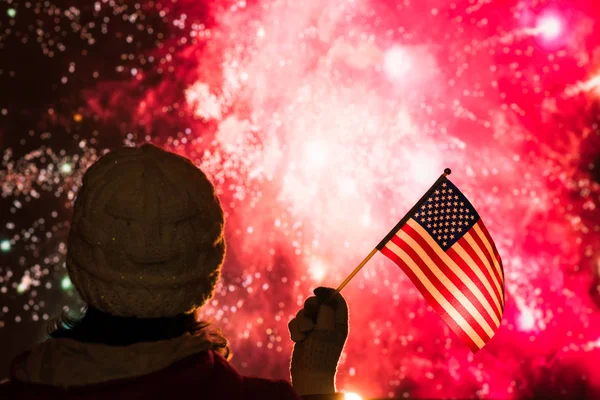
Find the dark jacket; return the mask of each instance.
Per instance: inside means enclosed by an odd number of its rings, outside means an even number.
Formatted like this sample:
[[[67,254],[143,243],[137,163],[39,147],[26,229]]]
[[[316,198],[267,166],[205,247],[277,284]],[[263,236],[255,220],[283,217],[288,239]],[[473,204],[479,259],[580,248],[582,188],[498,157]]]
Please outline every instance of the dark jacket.
[[[258,378],[240,376],[235,370],[223,357],[212,351],[206,351],[178,361],[166,368],[146,375],[81,386],[61,387],[19,381],[14,375],[14,366],[11,370],[11,380],[7,383],[0,385],[0,399],[20,399],[103,400],[124,399],[128,400],[171,399],[217,399],[240,400],[299,400],[288,381],[274,381]],[[342,399],[343,395],[332,394],[320,397],[324,400]],[[28,353],[24,353],[14,361],[13,366],[27,357]]]

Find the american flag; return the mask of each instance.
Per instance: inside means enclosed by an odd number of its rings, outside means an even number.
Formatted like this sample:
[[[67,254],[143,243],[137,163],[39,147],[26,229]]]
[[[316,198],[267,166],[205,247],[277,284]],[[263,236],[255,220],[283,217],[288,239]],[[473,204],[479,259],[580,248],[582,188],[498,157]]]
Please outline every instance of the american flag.
[[[489,233],[475,209],[454,184],[444,177],[421,202],[421,206],[416,208],[401,227],[389,240],[381,243],[377,248],[400,267],[440,316],[474,353],[481,349],[493,336],[500,326],[504,308],[504,276],[501,258]]]

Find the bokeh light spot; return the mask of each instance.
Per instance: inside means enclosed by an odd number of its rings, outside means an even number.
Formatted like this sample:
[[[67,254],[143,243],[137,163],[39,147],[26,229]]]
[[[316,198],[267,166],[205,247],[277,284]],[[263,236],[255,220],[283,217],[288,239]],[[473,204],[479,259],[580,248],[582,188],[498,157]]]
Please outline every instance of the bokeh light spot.
[[[318,283],[322,282],[327,272],[327,268],[325,264],[321,261],[319,260],[314,260],[310,265],[308,269],[310,275],[313,280],[314,281]]]
[[[519,328],[523,331],[528,331],[532,330],[535,326],[535,320],[534,315],[532,311],[526,308],[523,308],[520,315],[518,319],[518,324]]]
[[[542,37],[548,40],[552,40],[557,38],[561,34],[563,29],[561,20],[558,16],[554,15],[546,15],[539,18],[537,24],[537,30]]]
[[[9,240],[4,240],[0,242],[0,249],[2,252],[6,252],[10,251],[12,246]]]
[[[72,288],[73,286],[71,281],[69,277],[67,276],[66,276],[62,279],[61,284],[61,286],[63,290],[67,290]]]
[[[399,46],[395,46],[387,51],[384,56],[384,69],[389,78],[393,80],[399,80],[406,77],[413,67],[413,62],[408,51]]]
[[[66,163],[61,166],[61,171],[65,174],[71,174],[73,170],[72,166],[70,163]]]

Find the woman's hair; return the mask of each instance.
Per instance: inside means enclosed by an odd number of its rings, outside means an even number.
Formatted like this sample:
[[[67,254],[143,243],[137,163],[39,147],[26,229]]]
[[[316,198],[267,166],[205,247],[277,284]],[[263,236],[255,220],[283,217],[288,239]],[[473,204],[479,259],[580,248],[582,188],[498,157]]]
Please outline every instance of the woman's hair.
[[[220,330],[210,328],[210,322],[198,320],[196,312],[186,313],[172,317],[150,318],[121,317],[102,312],[88,305],[83,310],[83,316],[69,315],[68,311],[64,310],[59,317],[48,326],[48,337],[53,338],[66,338],[86,343],[99,343],[114,346],[125,346],[141,342],[149,342],[172,339],[187,333],[197,336],[204,336],[212,345],[212,349],[227,359],[231,359],[231,353],[227,339],[223,336]]]

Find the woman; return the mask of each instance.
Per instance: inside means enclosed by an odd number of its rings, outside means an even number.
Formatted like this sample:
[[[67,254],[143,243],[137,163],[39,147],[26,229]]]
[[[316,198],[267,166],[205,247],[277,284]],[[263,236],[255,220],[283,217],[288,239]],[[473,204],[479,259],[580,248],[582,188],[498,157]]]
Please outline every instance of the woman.
[[[75,206],[68,247],[67,267],[71,281],[88,306],[84,317],[77,321],[64,320],[47,340],[15,359],[11,368],[11,380],[0,387],[1,399],[156,399],[183,397],[205,399],[336,399],[344,397],[335,393],[334,380],[338,361],[348,333],[348,311],[344,298],[330,289],[319,287],[289,324],[291,337],[295,344],[291,362],[292,383],[240,376],[227,361],[229,353],[226,339],[203,323],[196,320],[196,311],[213,296],[225,255],[224,216],[213,186],[202,172],[188,160],[150,145],[139,148],[125,148],[114,151],[103,157],[86,172]]]

